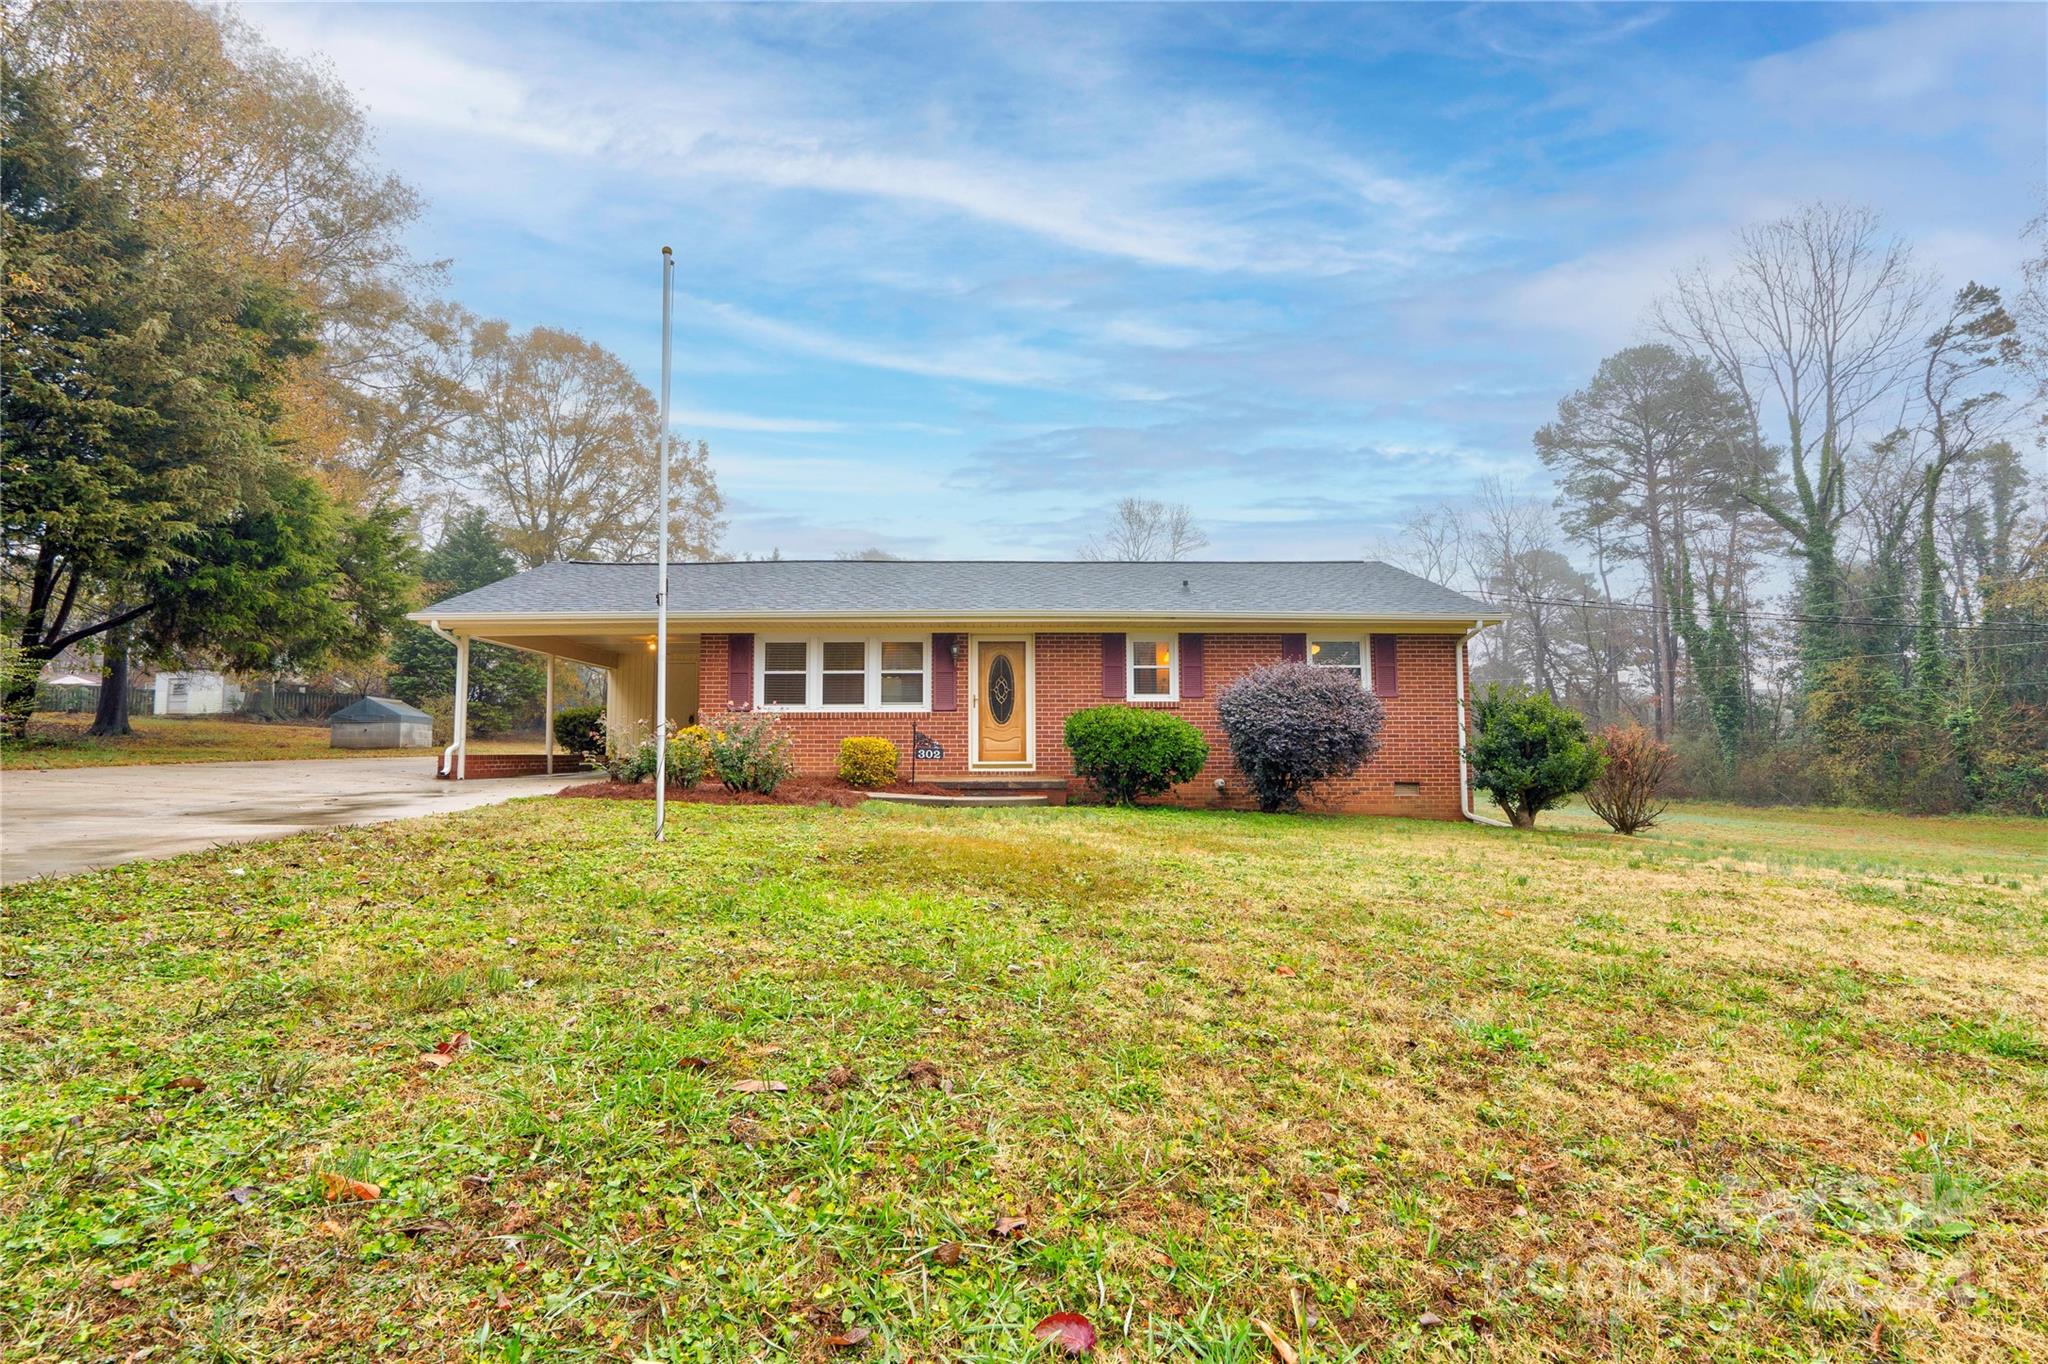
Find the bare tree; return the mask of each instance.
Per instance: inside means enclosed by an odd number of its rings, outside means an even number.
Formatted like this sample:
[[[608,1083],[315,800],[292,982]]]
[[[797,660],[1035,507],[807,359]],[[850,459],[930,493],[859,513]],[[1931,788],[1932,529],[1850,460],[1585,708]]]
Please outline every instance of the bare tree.
[[[1173,561],[1183,559],[1209,544],[1207,535],[1194,523],[1189,505],[1125,496],[1112,511],[1108,527],[1082,547],[1081,558],[1100,561]]]
[[[472,345],[476,353],[475,406],[454,443],[453,473],[475,490],[510,548],[525,567],[570,558],[639,558],[651,552],[655,542],[658,421],[654,398],[615,354],[572,333],[542,327],[516,336],[500,321],[479,327]],[[671,550],[678,558],[705,558],[714,553],[721,529],[722,500],[710,469],[707,446],[684,443],[673,453]]]
[[[1718,277],[1702,266],[1677,278],[1673,293],[1656,305],[1655,320],[1665,333],[1711,365],[1742,402],[1749,426],[1747,467],[1738,489],[1793,540],[1801,556],[1801,656],[1809,682],[1845,648],[1837,534],[1851,503],[1847,464],[1859,421],[1886,399],[1899,397],[1930,287],[1901,239],[1884,237],[1874,211],[1818,204],[1742,232],[1735,262]]]
[[[845,561],[869,561],[880,562],[901,560],[901,556],[877,547],[871,546],[857,550],[837,552],[835,558]]]

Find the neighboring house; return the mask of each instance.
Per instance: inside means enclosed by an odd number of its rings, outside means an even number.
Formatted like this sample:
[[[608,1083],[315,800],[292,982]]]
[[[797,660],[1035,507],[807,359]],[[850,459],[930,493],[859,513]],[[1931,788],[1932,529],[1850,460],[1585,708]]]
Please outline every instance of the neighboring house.
[[[678,563],[671,566],[668,719],[678,725],[749,711],[776,715],[791,735],[800,772],[832,773],[842,737],[873,734],[893,740],[909,762],[913,726],[943,753],[919,762],[920,779],[1071,779],[1062,727],[1073,710],[1110,703],[1165,708],[1200,726],[1212,747],[1207,767],[1173,795],[1186,804],[1244,804],[1247,793],[1216,720],[1216,699],[1234,678],[1259,665],[1290,659],[1343,669],[1382,699],[1387,717],[1380,754],[1359,774],[1324,791],[1326,808],[1456,818],[1466,810],[1461,752],[1466,639],[1500,615],[1468,597],[1379,562],[1259,562],[835,561]],[[651,731],[654,713],[655,571],[653,564],[552,563],[439,603],[412,616],[457,641],[460,674],[472,639],[578,660],[607,670],[608,723],[617,731]],[[481,776],[540,770],[541,758],[465,756],[460,719],[447,775]]]

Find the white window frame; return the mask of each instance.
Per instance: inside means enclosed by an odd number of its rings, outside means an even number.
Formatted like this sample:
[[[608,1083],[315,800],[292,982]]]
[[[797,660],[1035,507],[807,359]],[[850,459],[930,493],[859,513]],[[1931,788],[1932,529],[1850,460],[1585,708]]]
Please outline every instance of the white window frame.
[[[1127,630],[1124,634],[1124,681],[1126,702],[1135,705],[1163,705],[1179,703],[1181,654],[1178,631],[1151,629],[1147,630]],[[1167,678],[1168,688],[1165,694],[1141,694],[1137,691],[1135,677],[1138,665],[1133,642],[1141,638],[1151,640],[1164,640],[1168,649]],[[1148,669],[1157,664],[1146,663]]]
[[[932,644],[929,636],[908,634],[869,635],[851,631],[808,634],[757,635],[754,652],[753,689],[755,709],[774,713],[921,713],[930,711],[932,695]],[[838,643],[859,642],[864,647],[863,700],[858,704],[823,704],[823,645],[828,642]],[[914,643],[920,646],[923,700],[918,703],[881,703],[881,644],[886,643]],[[766,652],[769,644],[803,644],[805,651],[805,700],[802,705],[774,704],[765,700]]]
[[[1331,634],[1319,635],[1311,632],[1306,638],[1307,660],[1312,666],[1335,668],[1339,665],[1316,664],[1314,656],[1314,646],[1319,643],[1334,643],[1355,642],[1359,649],[1359,679],[1362,690],[1369,694],[1373,692],[1371,635],[1355,636],[1343,634]]]

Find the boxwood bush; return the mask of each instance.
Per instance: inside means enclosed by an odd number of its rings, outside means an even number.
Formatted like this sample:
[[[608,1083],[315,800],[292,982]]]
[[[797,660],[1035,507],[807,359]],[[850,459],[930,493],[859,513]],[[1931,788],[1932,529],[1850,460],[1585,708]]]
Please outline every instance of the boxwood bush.
[[[1107,705],[1073,712],[1065,723],[1065,741],[1073,756],[1075,769],[1108,803],[1129,805],[1140,797],[1162,793],[1175,784],[1194,778],[1208,758],[1208,746],[1198,727],[1168,712],[1122,705]]]
[[[587,761],[602,758],[606,749],[605,714],[603,706],[577,706],[563,708],[556,713],[553,723],[556,742],[571,756]]]
[[[1279,663],[1252,670],[1232,682],[1218,698],[1218,719],[1231,745],[1234,760],[1264,811],[1298,810],[1302,794],[1322,782],[1352,774],[1378,751],[1384,713],[1378,699],[1363,690],[1354,674],[1304,663]]]
[[[848,737],[841,740],[838,763],[838,775],[850,786],[865,789],[877,789],[894,785],[897,779],[899,756],[896,746],[888,739],[877,737]]]

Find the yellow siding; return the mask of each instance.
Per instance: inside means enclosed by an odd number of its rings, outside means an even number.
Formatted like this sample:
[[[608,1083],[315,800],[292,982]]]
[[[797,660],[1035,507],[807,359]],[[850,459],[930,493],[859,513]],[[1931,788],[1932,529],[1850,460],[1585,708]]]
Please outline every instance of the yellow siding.
[[[651,653],[643,651],[622,657],[620,665],[608,674],[607,699],[607,724],[613,729],[627,728],[643,734],[651,731],[654,711],[654,659]],[[671,639],[668,710],[670,720],[679,727],[692,723],[697,711],[699,637],[694,634],[679,634]]]

